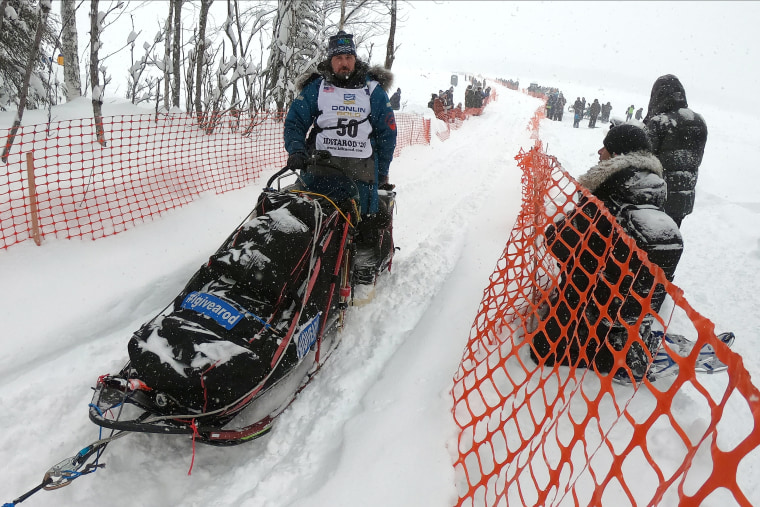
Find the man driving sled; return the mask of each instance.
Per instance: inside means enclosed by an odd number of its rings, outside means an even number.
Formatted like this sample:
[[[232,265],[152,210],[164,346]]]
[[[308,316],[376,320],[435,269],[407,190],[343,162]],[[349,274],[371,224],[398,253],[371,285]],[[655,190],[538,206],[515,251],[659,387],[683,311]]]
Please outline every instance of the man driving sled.
[[[316,70],[307,72],[296,83],[299,93],[288,111],[284,126],[284,143],[288,154],[288,168],[301,172],[301,179],[309,191],[324,195],[337,203],[354,197],[360,205],[362,219],[358,226],[355,282],[362,284],[373,284],[376,269],[380,269],[390,246],[389,228],[392,216],[378,197],[378,190],[392,190],[394,186],[388,183],[389,168],[396,145],[396,129],[395,118],[387,93],[394,79],[390,71],[378,66],[371,67],[357,59],[353,35],[340,31],[329,39],[327,59],[317,65]],[[380,248],[384,236],[388,236],[384,248]]]

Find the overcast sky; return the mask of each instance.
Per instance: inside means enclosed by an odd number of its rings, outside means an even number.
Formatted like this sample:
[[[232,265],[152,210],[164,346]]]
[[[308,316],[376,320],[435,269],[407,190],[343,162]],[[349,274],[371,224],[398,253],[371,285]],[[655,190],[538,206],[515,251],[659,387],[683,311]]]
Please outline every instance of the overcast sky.
[[[550,81],[597,82],[601,87],[613,85],[623,79],[639,83],[648,93],[654,80],[660,75],[671,73],[681,78],[689,97],[704,94],[714,98],[716,89],[725,93],[728,101],[760,105],[757,92],[760,87],[760,2],[650,1],[582,2],[466,1],[412,1],[402,5],[402,16],[406,16],[397,39],[402,45],[397,56],[397,63],[446,70],[463,70],[552,85]]]
[[[414,0],[400,3],[400,20],[396,40],[400,46],[393,69],[397,74],[409,68],[480,73],[484,75],[562,87],[563,82],[588,83],[590,87],[631,89],[631,83],[647,97],[655,78],[668,73],[676,74],[685,85],[688,101],[698,103],[725,95],[725,107],[760,106],[760,29],[760,2],[654,1],[577,2],[479,1]],[[135,24],[144,30],[139,46],[156,31],[166,12],[163,2],[144,2],[132,0],[127,10],[135,13]],[[107,66],[114,79],[106,94],[124,97],[126,75],[122,70],[130,65],[128,52],[124,51],[107,61]],[[103,55],[124,44],[131,29],[130,16],[125,12],[116,25],[108,28]],[[83,3],[78,12],[80,37],[87,38],[89,8]],[[212,6],[215,22],[221,23],[226,13],[226,2],[218,0]],[[377,45],[384,47],[386,39],[376,40],[374,63],[380,63],[385,50],[377,51]],[[101,11],[111,4],[101,2]]]

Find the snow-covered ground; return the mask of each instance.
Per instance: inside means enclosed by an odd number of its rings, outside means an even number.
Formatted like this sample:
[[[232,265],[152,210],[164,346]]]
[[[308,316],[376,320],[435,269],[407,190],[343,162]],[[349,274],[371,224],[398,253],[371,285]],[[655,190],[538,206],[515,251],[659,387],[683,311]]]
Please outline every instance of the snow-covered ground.
[[[509,235],[520,204],[520,174],[513,156],[532,145],[527,126],[540,100],[496,86],[500,98],[441,143],[434,135],[432,145],[407,148],[392,164],[391,177],[399,193],[393,234],[399,248],[391,274],[383,277],[372,305],[350,310],[340,348],[265,438],[234,448],[196,447],[192,475],[188,476],[193,451],[188,438],[135,434],[112,443],[104,456],[107,467],[58,491],[36,493],[23,506],[254,506],[258,507],[449,506],[457,502],[452,464],[457,441],[449,391],[485,286]],[[99,437],[86,415],[92,386],[99,375],[119,370],[127,358],[126,344],[132,331],[162,308],[250,210],[266,177],[258,185],[222,195],[205,194],[195,202],[117,236],[91,241],[46,240],[40,248],[30,241],[0,252],[0,325],[0,460],[3,472],[0,501],[10,501],[39,483],[48,468]],[[690,106],[706,118],[710,132],[699,182],[695,212],[684,220],[685,251],[675,279],[695,308],[715,322],[718,330],[734,330],[738,336],[735,347],[756,379],[760,377],[760,352],[755,345],[760,324],[754,290],[760,277],[760,229],[754,224],[760,213],[757,172],[759,119],[721,110],[720,102],[691,102]],[[542,121],[541,136],[569,173],[578,176],[594,163],[607,127],[573,129],[570,115],[562,123]],[[431,114],[425,106],[432,92],[448,87],[449,74],[395,68],[406,111]],[[605,90],[599,102],[640,95],[637,105],[647,103],[649,90]],[[105,114],[123,114],[122,105],[106,104]],[[462,101],[464,87],[460,78],[456,101]],[[8,125],[10,116],[0,115],[0,125]],[[81,117],[87,116],[86,101],[81,101]],[[572,93],[586,86],[575,81]],[[741,469],[756,478],[757,469]]]

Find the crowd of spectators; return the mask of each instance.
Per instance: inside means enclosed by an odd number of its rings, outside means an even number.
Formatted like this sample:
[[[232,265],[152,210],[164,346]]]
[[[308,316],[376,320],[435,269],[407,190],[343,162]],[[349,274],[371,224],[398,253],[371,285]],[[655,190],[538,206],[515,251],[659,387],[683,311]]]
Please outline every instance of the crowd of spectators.
[[[547,97],[546,108],[546,115],[549,120],[562,121],[563,117],[564,108],[567,101],[561,91],[555,88],[552,88]]]
[[[432,93],[431,98],[427,106],[432,109],[438,118],[445,114],[454,107],[453,102],[454,104],[454,87],[452,86],[446,90],[439,90],[438,93]],[[461,102],[459,106],[461,109]]]
[[[438,93],[432,93],[427,106],[433,110],[436,117],[440,119],[449,120],[459,118],[464,120],[464,111],[467,109],[479,109],[483,107],[486,99],[490,96],[491,90],[490,86],[485,87],[485,80],[482,82],[471,76],[464,93],[464,108],[462,102],[454,103],[454,85],[446,90],[439,90]]]
[[[484,100],[490,95],[491,89],[490,87],[484,87],[485,81],[481,82],[476,79],[472,79],[470,84],[467,87],[465,91],[465,108],[479,108],[483,107]]]

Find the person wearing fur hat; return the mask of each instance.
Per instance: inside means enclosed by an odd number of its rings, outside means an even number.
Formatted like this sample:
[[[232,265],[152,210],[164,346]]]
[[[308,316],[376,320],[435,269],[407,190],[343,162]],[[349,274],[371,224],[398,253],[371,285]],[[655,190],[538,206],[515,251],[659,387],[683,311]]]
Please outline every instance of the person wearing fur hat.
[[[363,215],[378,213],[378,187],[388,187],[389,170],[396,144],[396,122],[387,93],[394,79],[390,71],[378,66],[372,67],[358,59],[352,34],[340,31],[329,39],[326,59],[296,81],[299,93],[288,110],[284,124],[284,143],[288,156],[288,168],[301,171],[301,178],[309,190],[339,201],[357,197]],[[328,166],[321,166],[309,158],[314,152],[330,153],[329,166],[339,166],[343,176]]]
[[[581,192],[578,204],[568,215],[546,231],[546,244],[557,260],[562,270],[559,286],[563,297],[555,290],[539,308],[537,318],[547,320],[553,312],[560,320],[571,321],[572,336],[563,336],[559,327],[547,325],[533,337],[532,357],[538,362],[540,357],[548,364],[580,364],[602,373],[612,373],[621,378],[628,378],[629,372],[623,368],[613,372],[614,359],[610,349],[623,350],[629,342],[628,328],[640,321],[641,311],[637,304],[623,304],[614,323],[599,313],[605,302],[596,300],[605,291],[586,290],[586,300],[582,301],[582,293],[570,284],[571,276],[576,277],[579,272],[591,273],[593,280],[604,280],[604,284],[615,284],[624,276],[634,276],[631,289],[644,298],[652,293],[651,310],[658,313],[666,295],[663,285],[654,285],[651,273],[643,266],[635,273],[626,273],[606,261],[591,263],[592,256],[581,250],[589,245],[580,240],[579,231],[585,231],[589,221],[596,221],[598,231],[610,230],[611,223],[599,211],[599,201],[606,208],[626,233],[648,257],[650,261],[660,267],[668,280],[672,280],[683,249],[683,241],[677,225],[663,210],[667,192],[661,163],[652,153],[646,133],[635,124],[621,124],[609,130],[599,151],[599,163],[578,178],[578,183],[589,191],[597,200],[591,199]],[[646,315],[639,329],[641,341],[632,341],[626,353],[626,362],[635,380],[643,378],[648,368],[652,351],[660,343],[651,333],[652,315]],[[617,232],[612,232],[612,243],[619,242]],[[551,350],[551,343],[558,343],[556,351]],[[650,352],[649,356],[640,343],[644,343]]]
[[[358,203],[362,219],[357,224],[354,281],[367,287],[374,285],[376,274],[387,265],[392,255],[391,225],[392,217],[387,205],[380,202],[378,189],[393,190],[394,186],[389,183],[389,170],[395,149],[397,136],[395,116],[387,94],[394,80],[390,71],[378,66],[371,67],[358,59],[352,34],[340,31],[329,39],[327,58],[299,79],[296,84],[299,93],[288,110],[284,124],[284,145],[289,155],[287,164],[290,169],[300,172],[300,180],[307,190],[324,196],[341,205],[351,199]]]
[[[683,218],[692,212],[695,199],[695,188],[707,138],[707,127],[703,117],[688,108],[684,87],[676,76],[668,74],[658,78],[653,85],[647,112],[644,121],[654,153],[662,163],[668,188],[668,196],[664,207],[665,211],[680,226]]]

